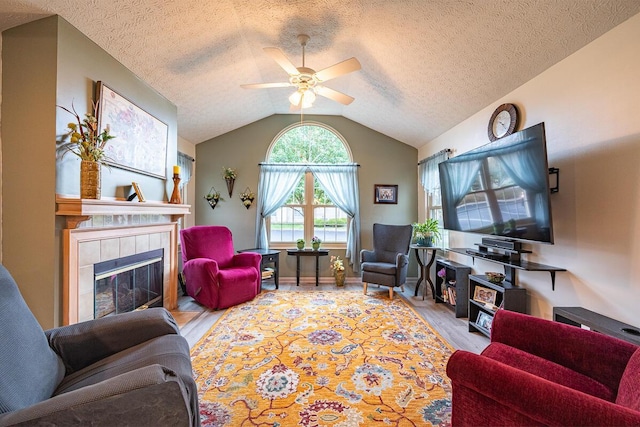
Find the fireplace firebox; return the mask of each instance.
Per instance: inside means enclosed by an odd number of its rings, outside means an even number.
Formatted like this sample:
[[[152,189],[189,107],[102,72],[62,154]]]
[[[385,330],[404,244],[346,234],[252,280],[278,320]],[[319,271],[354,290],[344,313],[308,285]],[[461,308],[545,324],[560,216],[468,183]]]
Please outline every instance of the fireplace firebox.
[[[164,248],[115,259],[94,264],[94,319],[110,315],[122,313],[149,307],[162,306],[163,298],[163,283]]]

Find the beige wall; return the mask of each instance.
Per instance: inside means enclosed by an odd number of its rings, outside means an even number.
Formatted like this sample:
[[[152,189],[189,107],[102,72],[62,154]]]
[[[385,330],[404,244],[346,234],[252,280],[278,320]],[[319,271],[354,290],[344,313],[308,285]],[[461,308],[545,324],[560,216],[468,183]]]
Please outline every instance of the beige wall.
[[[3,263],[19,284],[22,293],[40,323],[51,326],[60,314],[59,298],[61,290],[59,276],[60,270],[56,264],[55,201],[55,117],[57,66],[57,24],[52,18],[30,25],[18,27],[3,33],[2,166],[3,179],[2,194]]]
[[[56,161],[55,142],[65,129],[72,116],[57,108],[57,104],[69,107],[72,102],[81,115],[90,109],[95,83],[101,80],[143,109],[169,125],[169,132],[166,169],[169,175],[177,157],[177,108],[63,19],[56,15],[3,31],[2,106],[2,240],[3,263],[15,278],[26,301],[43,327],[47,328],[61,324],[62,260],[62,246],[61,229],[64,221],[55,217],[55,194],[79,195],[79,159],[69,154],[60,161]],[[129,191],[132,181],[139,181],[148,200],[167,200],[173,182],[115,168],[102,173],[102,197],[123,197]]]
[[[560,192],[551,196],[556,245],[527,244],[534,253],[528,260],[566,268],[569,272],[557,274],[556,290],[552,292],[549,274],[544,272],[518,272],[520,283],[529,290],[531,314],[551,319],[553,306],[581,306],[631,324],[640,325],[637,315],[637,304],[640,299],[640,121],[640,48],[640,14],[632,18],[506,96],[500,99],[420,149],[420,159],[443,148],[452,148],[461,153],[487,142],[487,124],[493,110],[504,102],[515,103],[521,111],[522,119],[520,129],[545,121],[550,167],[560,167]],[[451,247],[469,247],[480,240],[480,236],[451,232]],[[497,265],[476,260],[474,272],[496,271]],[[455,259],[467,265],[473,265],[468,257],[456,255]]]
[[[255,247],[256,205],[248,210],[243,207],[238,196],[247,187],[257,193],[259,163],[264,161],[268,148],[278,133],[286,127],[301,120],[298,115],[274,115],[200,144],[196,146],[197,160],[195,216],[197,225],[218,224],[228,226],[233,232],[235,249]],[[362,248],[372,248],[371,232],[373,223],[406,224],[417,221],[417,152],[415,148],[381,134],[343,117],[305,115],[305,121],[314,121],[324,123],[339,132],[349,144],[355,162],[360,163],[359,178]],[[373,203],[373,184],[399,184],[398,205],[377,205]],[[238,173],[232,199],[228,196],[226,185],[221,175],[223,166],[236,169]],[[220,192],[224,200],[213,211],[203,198],[212,185]],[[295,258],[286,256],[285,251],[280,258],[282,276],[295,276]],[[303,262],[303,276],[314,276],[313,262]],[[322,260],[321,276],[331,276],[327,260]],[[417,271],[412,257],[411,273],[415,276]],[[344,257],[344,250],[331,252]]]

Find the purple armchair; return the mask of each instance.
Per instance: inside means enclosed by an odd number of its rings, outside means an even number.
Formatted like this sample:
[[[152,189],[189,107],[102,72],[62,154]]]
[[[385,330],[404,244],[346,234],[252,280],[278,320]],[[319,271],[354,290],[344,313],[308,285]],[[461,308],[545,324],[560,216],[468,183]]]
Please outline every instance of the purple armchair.
[[[493,321],[490,344],[480,355],[458,350],[450,357],[446,372],[452,382],[452,425],[460,426],[640,426],[640,348],[633,344],[598,333],[571,326],[505,310],[498,310]]]
[[[195,226],[180,231],[182,250],[183,270],[187,294],[203,305],[215,310],[225,308],[251,300],[258,294],[261,280],[261,254],[246,252],[238,254],[234,253],[232,235],[228,227],[218,226]]]

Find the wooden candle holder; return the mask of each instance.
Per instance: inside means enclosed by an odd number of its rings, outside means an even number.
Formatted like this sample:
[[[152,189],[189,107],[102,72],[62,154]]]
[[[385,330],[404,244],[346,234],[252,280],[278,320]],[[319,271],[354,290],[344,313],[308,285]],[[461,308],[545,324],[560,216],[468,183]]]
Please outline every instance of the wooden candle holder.
[[[170,204],[182,204],[181,197],[179,191],[179,184],[181,180],[179,174],[174,174],[173,177],[174,186],[173,191],[171,197],[169,201]]]

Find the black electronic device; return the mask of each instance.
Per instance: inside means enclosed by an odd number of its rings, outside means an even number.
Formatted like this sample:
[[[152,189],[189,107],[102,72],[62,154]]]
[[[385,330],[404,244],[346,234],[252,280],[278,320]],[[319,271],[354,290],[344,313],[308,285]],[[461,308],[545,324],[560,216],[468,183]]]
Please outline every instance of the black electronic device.
[[[522,243],[518,241],[498,239],[499,238],[482,238],[482,245],[488,247],[511,250],[514,251],[518,251],[522,249]]]
[[[510,259],[509,255],[497,252],[491,252],[484,250],[480,250],[466,249],[465,252],[469,255],[476,257],[484,258],[492,260],[501,261],[506,261]]]
[[[553,234],[550,200],[549,170],[548,166],[544,123],[540,123],[444,161],[439,166],[442,197],[443,223],[445,229],[489,235],[495,240],[527,241],[553,243]],[[494,242],[490,246],[511,250],[518,250],[497,245],[510,245],[511,243],[498,243]]]

